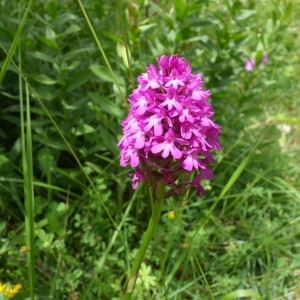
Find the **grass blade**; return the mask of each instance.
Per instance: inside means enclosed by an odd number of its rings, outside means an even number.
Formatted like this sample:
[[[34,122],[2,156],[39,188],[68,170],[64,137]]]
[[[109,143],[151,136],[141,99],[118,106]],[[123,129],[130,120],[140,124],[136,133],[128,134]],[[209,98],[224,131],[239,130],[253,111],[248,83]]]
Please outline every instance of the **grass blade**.
[[[0,71],[0,87],[2,83],[10,63],[11,59],[13,56],[18,45],[20,40],[21,34],[25,25],[26,19],[31,6],[32,0],[30,0],[23,16],[21,20],[20,24],[14,37],[14,39],[6,57],[2,67]]]
[[[21,139],[22,151],[22,161],[23,167],[24,187],[25,209],[25,226],[26,242],[26,246],[29,250],[27,254],[28,278],[28,285],[30,293],[30,299],[34,300],[35,286],[35,254],[34,231],[34,189],[33,166],[32,143],[31,125],[30,106],[28,85],[26,85],[26,119],[24,119],[23,91],[22,84],[22,78],[20,72],[19,77],[19,84],[20,106]],[[19,49],[19,60],[21,66],[21,61],[20,48]]]
[[[81,0],[78,0],[79,5],[81,9],[85,19],[90,29],[96,43],[108,68],[113,80],[115,83],[121,96],[125,103],[127,107],[128,105],[126,99],[117,80],[115,75],[105,53],[98,37],[89,18],[83,5]]]

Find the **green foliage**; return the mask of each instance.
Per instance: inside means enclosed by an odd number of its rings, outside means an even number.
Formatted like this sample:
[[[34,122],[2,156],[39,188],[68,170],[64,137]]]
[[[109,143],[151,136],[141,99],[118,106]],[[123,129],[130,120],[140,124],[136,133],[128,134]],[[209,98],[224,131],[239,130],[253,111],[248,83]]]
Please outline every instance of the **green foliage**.
[[[30,180],[34,188],[34,227],[36,287],[35,292],[39,299],[119,299],[151,213],[149,190],[143,186],[133,193],[128,174],[131,170],[119,167],[117,142],[121,136],[120,121],[126,116],[128,108],[124,100],[136,85],[135,79],[158,55],[176,53],[190,60],[194,71],[203,73],[207,88],[211,89],[216,122],[222,126],[222,151],[216,153],[215,180],[206,186],[207,196],[199,200],[193,191],[186,195],[176,196],[165,203],[163,214],[155,239],[151,244],[140,272],[134,299],[247,299],[298,299],[300,294],[299,217],[300,200],[299,191],[299,75],[299,7],[296,2],[275,0],[271,3],[247,0],[197,1],[82,1],[71,1],[3,1],[0,5],[0,111],[0,282],[22,283],[23,287],[15,299],[28,299],[30,292],[28,282],[26,253],[31,250],[26,247],[25,208],[24,184]],[[29,180],[22,171],[24,161],[21,134],[28,126],[32,129],[33,176]],[[20,121],[20,116],[29,110],[19,105],[20,95],[26,100],[26,85],[29,90],[31,127]],[[244,71],[245,58],[255,58],[257,66],[250,72]],[[263,65],[259,63],[266,52],[269,61]],[[169,211],[174,211],[175,218],[170,218]]]

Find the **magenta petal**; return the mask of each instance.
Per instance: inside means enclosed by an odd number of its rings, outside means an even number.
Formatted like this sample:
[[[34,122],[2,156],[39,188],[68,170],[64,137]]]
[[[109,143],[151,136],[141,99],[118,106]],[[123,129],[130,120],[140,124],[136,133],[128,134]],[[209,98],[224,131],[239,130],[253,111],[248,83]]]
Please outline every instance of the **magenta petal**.
[[[168,56],[164,54],[165,55],[163,55],[160,57],[158,57],[158,66],[163,69],[167,69],[169,66],[169,60]]]
[[[182,165],[182,167],[188,171],[192,171],[193,167],[193,161],[191,157],[192,156],[187,156],[187,158],[183,161],[181,165]]]
[[[154,132],[155,136],[161,136],[163,132],[163,128],[160,122],[158,124],[157,122],[154,126]]]
[[[182,153],[178,148],[173,145],[172,144],[171,151],[171,152],[174,158],[176,159],[180,159],[182,157]]]
[[[250,71],[255,67],[256,61],[253,59],[246,59],[245,65],[245,69],[246,71]]]
[[[139,162],[139,157],[137,151],[133,151],[131,155],[130,163],[132,168],[134,168],[138,166]]]
[[[135,149],[142,149],[144,147],[145,143],[145,138],[144,136],[140,136],[140,137],[136,139],[134,146]]]
[[[164,149],[163,150],[162,156],[163,158],[167,158],[169,156],[171,148],[170,145],[165,145]]]
[[[152,145],[151,152],[154,154],[156,154],[160,152],[164,149],[164,144],[157,144],[153,146]]]

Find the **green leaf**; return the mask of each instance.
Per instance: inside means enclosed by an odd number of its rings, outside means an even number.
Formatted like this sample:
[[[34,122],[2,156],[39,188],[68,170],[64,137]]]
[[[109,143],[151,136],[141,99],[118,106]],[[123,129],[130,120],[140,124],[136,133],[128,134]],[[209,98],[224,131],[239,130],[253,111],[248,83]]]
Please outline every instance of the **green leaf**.
[[[77,125],[77,127],[73,127],[71,131],[74,135],[78,136],[87,134],[91,133],[95,131],[95,130],[96,129],[91,126],[87,124],[81,124]]]
[[[41,75],[37,75],[32,78],[36,81],[46,85],[50,85],[57,84],[58,82],[57,80],[53,79],[48,76],[44,74],[39,74]]]
[[[60,202],[57,207],[56,209],[58,213],[65,213],[68,209],[68,208],[64,202]]]
[[[54,41],[43,36],[37,36],[37,39],[47,46],[48,46],[58,51],[60,50],[60,49],[57,43]]]
[[[56,34],[50,27],[46,27],[45,32],[46,38],[53,41],[56,39]]]
[[[175,0],[174,3],[175,10],[177,19],[181,20],[182,22],[185,18],[186,14],[186,5],[185,0]]]
[[[57,21],[58,24],[64,24],[68,22],[72,23],[76,23],[75,19],[76,20],[78,20],[78,16],[77,16],[74,14],[70,12],[64,12],[66,13],[62,13],[58,16]]]
[[[2,167],[9,162],[9,159],[5,156],[1,154],[0,155],[0,169]],[[0,231],[1,233],[1,228]]]
[[[119,57],[123,60],[124,64],[127,68],[129,67],[128,62],[126,51],[126,48],[124,44],[122,44],[118,43],[117,46],[117,53]]]
[[[272,34],[274,29],[273,20],[270,18],[269,18],[266,23],[266,27],[265,25],[266,30],[265,33],[269,35],[270,35]]]
[[[251,290],[246,290],[240,289],[242,290],[237,290],[227,294],[220,299],[223,300],[233,300],[237,298],[246,298],[251,297],[251,299],[262,299],[262,298],[258,293]]]
[[[46,12],[54,19],[58,14],[59,10],[58,12],[58,5],[54,2],[50,1],[49,3],[48,0],[44,7]]]
[[[140,32],[145,32],[154,27],[157,27],[157,24],[153,23],[149,24],[143,25],[138,26],[140,27],[138,28],[142,31]]]
[[[240,11],[242,12],[238,15],[237,15],[235,19],[239,21],[245,20],[246,19],[254,15],[255,13],[256,15],[256,11],[255,10],[251,10],[245,9]]]
[[[55,64],[56,63],[54,58],[52,57],[54,56],[51,56],[45,53],[37,51],[29,53],[29,55],[40,60],[52,63],[53,64]]]
[[[67,87],[67,92],[69,92],[79,87],[89,80],[91,77],[93,73],[88,69],[81,71],[72,76],[72,77]]]
[[[123,109],[122,111],[119,106],[117,106],[115,102],[97,94],[93,93],[89,93],[88,95],[92,98],[95,103],[101,107],[101,109],[110,115],[121,119],[124,115]]]
[[[258,107],[251,107],[253,108],[248,108],[244,110],[241,111],[242,114],[247,117],[256,116],[257,116],[263,113],[264,111],[264,110]]]
[[[66,71],[65,70],[69,71],[73,70],[79,66],[80,65],[80,61],[74,60],[76,61],[74,61],[70,64],[66,66],[63,68],[62,67],[62,71]]]
[[[89,52],[94,50],[96,48],[92,47],[84,47],[82,48],[70,51],[65,54],[64,53],[63,60],[66,61],[70,59],[73,59],[74,57],[78,57],[78,55],[84,52]]]
[[[83,271],[79,269],[78,269],[74,271],[73,271],[70,276],[69,279],[73,281],[74,280],[79,278],[83,275]]]
[[[192,23],[191,23],[190,27],[208,27],[213,26],[213,22],[209,20],[199,20],[197,21],[196,21]]]
[[[113,83],[114,81],[107,68],[103,66],[99,65],[92,65],[91,67],[90,65],[90,70],[99,78],[104,81],[111,82]]]
[[[106,31],[101,31],[101,34],[118,43],[123,44],[124,44],[124,43],[123,39],[116,35]]]
[[[41,241],[46,241],[46,237],[47,237],[45,230],[41,229],[37,229],[36,232],[36,234]]]
[[[60,36],[61,37],[72,34],[73,33],[75,33],[81,31],[81,29],[78,25],[74,24],[73,24],[66,29],[68,30],[66,30],[58,36]]]

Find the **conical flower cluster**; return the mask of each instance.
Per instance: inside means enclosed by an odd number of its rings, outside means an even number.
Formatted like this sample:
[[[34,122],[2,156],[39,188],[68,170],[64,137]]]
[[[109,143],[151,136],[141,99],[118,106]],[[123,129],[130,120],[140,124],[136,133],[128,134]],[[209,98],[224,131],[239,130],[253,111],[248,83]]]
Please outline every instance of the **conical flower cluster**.
[[[147,72],[142,74],[138,77],[139,87],[133,91],[128,100],[131,106],[128,116],[122,122],[124,135],[118,144],[120,148],[120,165],[124,167],[129,164],[136,170],[132,175],[133,189],[137,188],[139,182],[145,181],[149,186],[155,186],[158,181],[162,182],[170,188],[166,198],[175,193],[183,193],[192,186],[196,187],[198,196],[202,196],[205,191],[201,184],[202,179],[213,179],[212,170],[208,168],[209,163],[215,162],[210,150],[220,148],[218,137],[220,133],[220,126],[211,121],[214,111],[208,100],[211,91],[202,89],[204,82],[201,74],[193,75],[189,62],[175,54],[169,57],[165,55],[158,57],[158,68],[152,64],[146,68]]]

